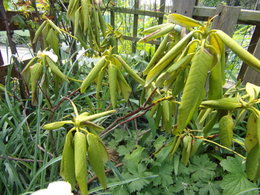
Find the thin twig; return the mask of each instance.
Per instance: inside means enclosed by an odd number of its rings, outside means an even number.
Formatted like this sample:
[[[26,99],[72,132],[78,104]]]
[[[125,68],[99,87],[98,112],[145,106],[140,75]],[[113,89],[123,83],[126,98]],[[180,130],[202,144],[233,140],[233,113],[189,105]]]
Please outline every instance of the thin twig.
[[[35,162],[35,160],[31,159],[25,159],[13,157],[8,156],[4,156],[0,155],[0,158],[3,159],[16,161],[31,162]],[[42,164],[43,160],[36,160],[37,162],[41,162]]]
[[[55,105],[52,109],[48,110],[52,112],[51,113],[50,119],[52,120],[53,117],[55,112],[56,112],[62,103],[70,97],[74,95],[80,91],[80,88],[77,89],[68,95],[62,98],[57,104],[58,105]]]
[[[169,97],[165,97],[157,100],[153,102],[145,107],[142,106],[133,111],[126,115],[122,117],[118,118],[112,123],[102,132],[101,132],[100,136],[103,137],[107,134],[113,130],[117,127],[121,125],[137,118],[142,116],[148,112],[152,107],[159,103],[163,101],[172,99],[174,97],[170,96]],[[137,114],[142,111],[144,111],[144,112],[138,115]],[[175,103],[179,103],[177,102],[175,101]],[[121,123],[118,122],[121,121],[123,122],[119,122]],[[137,116],[133,116],[135,115],[136,115]],[[125,120],[123,121],[121,120]],[[132,118],[129,118],[130,117]]]
[[[244,161],[246,158],[246,157],[233,150],[218,143],[208,139],[202,138],[198,138],[200,139],[207,142],[212,143],[218,146],[231,152],[237,155],[243,159]]]

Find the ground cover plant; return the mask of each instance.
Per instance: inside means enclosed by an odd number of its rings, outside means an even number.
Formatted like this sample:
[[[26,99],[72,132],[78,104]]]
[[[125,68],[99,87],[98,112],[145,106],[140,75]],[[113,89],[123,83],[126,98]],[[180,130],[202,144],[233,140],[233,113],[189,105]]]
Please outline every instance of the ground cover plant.
[[[28,194],[38,189],[46,187],[51,181],[64,180],[70,183],[75,194],[231,194],[258,194],[260,171],[260,127],[259,98],[260,87],[250,83],[244,86],[240,83],[229,89],[224,89],[226,61],[225,56],[225,45],[229,48],[240,58],[259,73],[260,61],[244,49],[221,30],[211,29],[211,23],[214,17],[204,23],[178,14],[170,14],[167,18],[167,23],[144,29],[145,36],[139,42],[144,42],[161,38],[160,45],[148,62],[117,52],[117,44],[120,44],[121,33],[105,23],[100,6],[93,0],[71,0],[67,6],[67,22],[63,23],[47,18],[37,28],[33,42],[38,44],[38,51],[21,72],[25,87],[27,98],[22,100],[19,93],[19,81],[11,77],[10,68],[5,85],[0,87],[3,92],[0,100],[1,116],[0,123],[2,127],[0,144],[1,156],[0,188],[3,194]],[[64,18],[64,12],[61,7],[59,11]]]

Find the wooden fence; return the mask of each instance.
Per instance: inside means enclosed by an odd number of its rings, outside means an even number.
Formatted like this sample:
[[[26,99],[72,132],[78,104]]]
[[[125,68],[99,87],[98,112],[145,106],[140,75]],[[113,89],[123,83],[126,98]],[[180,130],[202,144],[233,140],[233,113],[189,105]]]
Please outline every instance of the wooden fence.
[[[177,13],[185,15],[200,20],[204,21],[213,16],[218,15],[218,17],[214,20],[213,27],[222,30],[231,36],[232,36],[235,30],[236,24],[242,24],[255,25],[255,29],[248,48],[249,52],[254,54],[258,58],[260,58],[260,43],[259,39],[260,31],[260,11],[254,10],[249,10],[241,9],[240,7],[220,6],[216,8],[210,7],[203,7],[197,6],[197,0],[173,0],[173,6],[171,9],[170,7],[171,13]],[[123,35],[123,39],[132,41],[132,52],[135,53],[136,51],[136,44],[140,37],[137,37],[138,33],[138,20],[139,16],[145,16],[154,17],[158,19],[158,24],[162,24],[164,17],[167,13],[165,13],[166,6],[165,5],[165,0],[160,0],[160,7],[159,11],[139,10],[139,0],[134,0],[134,6],[132,9],[120,7],[110,7],[106,8],[110,14],[110,22],[112,26],[115,26],[115,17],[117,13],[133,14],[133,28],[132,36]],[[248,81],[256,84],[260,86],[260,77],[259,73],[255,71],[243,64],[239,72],[238,78],[246,82]],[[1,19],[0,21],[0,30],[4,30],[3,25],[1,25]],[[12,25],[12,29],[16,29],[18,28]],[[1,61],[1,51],[0,53],[0,63]],[[10,18],[13,13],[10,13]]]
[[[232,36],[235,30],[237,24],[255,25],[254,33],[253,33],[248,49],[249,52],[253,54],[258,58],[260,58],[260,43],[259,39],[260,33],[260,11],[256,10],[246,10],[239,7],[235,7],[227,6],[222,5],[216,8],[212,7],[205,7],[197,6],[197,0],[173,0],[173,7],[170,9],[172,13],[177,13],[192,17],[198,20],[206,21],[209,18],[218,15],[213,24],[213,28],[221,29],[229,35]],[[124,39],[132,41],[132,52],[135,53],[136,51],[136,43],[141,37],[137,37],[138,25],[138,16],[146,16],[158,18],[158,24],[162,23],[165,15],[169,13],[165,13],[166,6],[165,5],[165,0],[160,0],[160,7],[159,11],[139,10],[139,0],[135,0],[134,9],[119,7],[109,7],[108,9],[110,13],[110,21],[112,26],[115,26],[115,16],[117,13],[132,14],[134,17],[133,28],[132,36],[123,36]],[[238,75],[238,79],[240,79],[246,82],[251,82],[260,85],[260,77],[259,73],[253,70],[245,64],[243,63]]]

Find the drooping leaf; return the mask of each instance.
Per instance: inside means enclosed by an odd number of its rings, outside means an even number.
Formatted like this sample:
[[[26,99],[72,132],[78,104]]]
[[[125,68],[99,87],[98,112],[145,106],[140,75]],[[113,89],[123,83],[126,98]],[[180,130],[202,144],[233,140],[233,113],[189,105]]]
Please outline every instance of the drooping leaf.
[[[254,113],[251,113],[248,118],[247,125],[247,130],[245,140],[245,145],[247,152],[250,152],[251,149],[255,147],[254,146],[259,142],[257,135],[257,115],[256,117]]]
[[[203,25],[198,21],[186,16],[179,14],[173,13],[175,14],[170,14],[168,17],[168,21],[172,23],[180,25],[186,27],[199,27]]]
[[[246,172],[249,179],[255,181],[258,179],[259,179],[260,175],[259,170],[260,172],[260,147],[258,142],[247,154],[246,163]]]
[[[246,91],[250,97],[250,99],[254,99],[258,97],[260,91],[260,87],[250,83],[247,83],[246,86]]]
[[[43,126],[43,129],[50,130],[58,129],[59,128],[65,125],[66,124],[73,124],[73,121],[69,120],[65,120],[67,121],[61,121],[50,123],[47,124]]]
[[[69,82],[69,80],[68,80],[66,75],[63,74],[57,66],[52,60],[50,57],[46,56],[45,57],[46,61],[53,74],[54,74],[64,81]]]
[[[60,172],[60,174],[64,179],[66,181],[70,183],[73,189],[76,183],[75,170],[74,154],[73,135],[70,131],[66,136],[63,150],[62,157]]]
[[[32,99],[32,104],[35,105],[37,100],[36,101],[37,93],[36,95],[37,91],[37,88],[38,82],[42,74],[43,68],[43,67],[42,63],[36,63],[36,64],[30,67],[30,79],[31,83]]]
[[[80,88],[82,94],[83,93],[84,93],[86,89],[90,86],[91,82],[98,76],[98,74],[102,68],[106,63],[106,61],[105,57],[102,57],[89,73],[85,79],[84,80]]]
[[[87,162],[86,158],[87,150],[87,145],[86,138],[85,134],[81,133],[82,132],[77,131],[74,136],[74,150],[75,156],[74,154],[75,168],[75,174],[76,180],[79,186],[82,195],[86,195],[88,194],[87,177]]]
[[[170,63],[182,50],[186,45],[189,39],[190,40],[194,33],[195,32],[191,32],[188,34],[182,39],[172,48],[166,53],[164,57],[162,57],[158,63],[150,70],[146,78],[146,81],[145,86],[147,86],[164,70],[165,70],[166,67],[170,65]]]
[[[224,43],[226,45],[235,53],[237,54],[239,58],[240,58],[246,63],[252,67],[252,68],[258,72],[260,72],[260,60],[259,60],[254,56],[251,54],[241,46],[234,40],[225,33],[223,31],[219,30],[215,30],[216,33]]]
[[[104,166],[104,159],[108,159],[108,155],[105,148],[104,148],[103,144],[101,144],[97,136],[91,133],[90,132],[87,136],[88,146],[88,159],[91,166],[98,178],[103,188],[105,188],[107,187],[105,171]]]
[[[194,56],[192,60],[191,65],[190,71],[185,85],[183,95],[181,100],[181,104],[179,108],[179,114],[177,120],[177,132],[181,132],[187,125],[191,119],[194,113],[198,107],[201,102],[203,97],[205,84],[207,77],[208,72],[211,66],[213,58],[211,54],[208,53],[205,49],[206,48],[201,48]]]
[[[77,121],[81,122],[94,120],[95,119],[108,115],[113,113],[117,111],[115,110],[111,110],[107,111],[91,115],[89,115],[89,114],[85,112],[79,115],[77,119]]]

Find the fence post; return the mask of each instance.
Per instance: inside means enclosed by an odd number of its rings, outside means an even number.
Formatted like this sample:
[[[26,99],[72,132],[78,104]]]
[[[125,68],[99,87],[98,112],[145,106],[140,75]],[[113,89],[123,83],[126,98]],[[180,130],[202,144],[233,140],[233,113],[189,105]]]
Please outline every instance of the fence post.
[[[214,28],[219,29],[223,31],[227,34],[232,37],[233,33],[235,30],[238,19],[240,12],[241,8],[239,7],[235,7],[220,5],[222,6],[218,6],[216,10],[215,15],[218,15],[218,17],[214,19],[212,26]]]
[[[243,80],[243,83],[248,82],[254,83],[254,84],[258,83],[257,78],[255,78],[255,82],[251,79],[249,74],[251,73],[254,74],[252,70],[247,71],[248,65],[245,63],[243,63],[239,72],[237,79]],[[257,49],[256,47],[258,43],[260,31],[260,25],[256,25],[254,32],[249,45],[248,50],[251,54],[252,53]],[[260,10],[260,1],[258,0],[255,6],[256,10]],[[256,57],[260,57],[260,55],[255,55]]]
[[[257,43],[259,39],[260,29],[260,25],[256,25],[255,30],[254,28],[254,32],[251,39],[250,44],[249,42],[248,52],[253,53],[256,47]],[[243,63],[240,70],[237,78],[239,81],[239,79],[241,80],[246,79],[245,73],[246,73],[248,66],[246,63]]]
[[[196,3],[196,0],[173,0],[173,4],[172,13],[176,13],[184,15],[190,17],[192,17],[194,7]]]
[[[110,23],[113,28],[114,30],[115,28],[115,11],[114,13],[113,9],[111,9],[110,14]]]
[[[247,67],[243,81],[243,84],[246,84],[248,82],[258,85],[260,85],[260,73],[254,70],[250,67]],[[259,58],[260,56],[260,40],[259,38],[256,46],[256,47],[254,51],[254,56]]]
[[[159,8],[160,12],[164,13],[165,11],[165,0],[161,0],[160,3],[160,10]],[[164,16],[163,14],[160,18],[159,16],[158,23],[158,24],[162,24],[163,22]]]
[[[138,25],[138,14],[134,14],[133,30],[133,36],[134,38],[137,37]],[[132,48],[132,53],[135,53],[136,51],[136,41],[137,40],[133,39]],[[134,9],[135,10],[137,10],[139,7],[139,0],[135,0]]]
[[[1,67],[4,63],[1,51],[0,49],[0,65]]]

